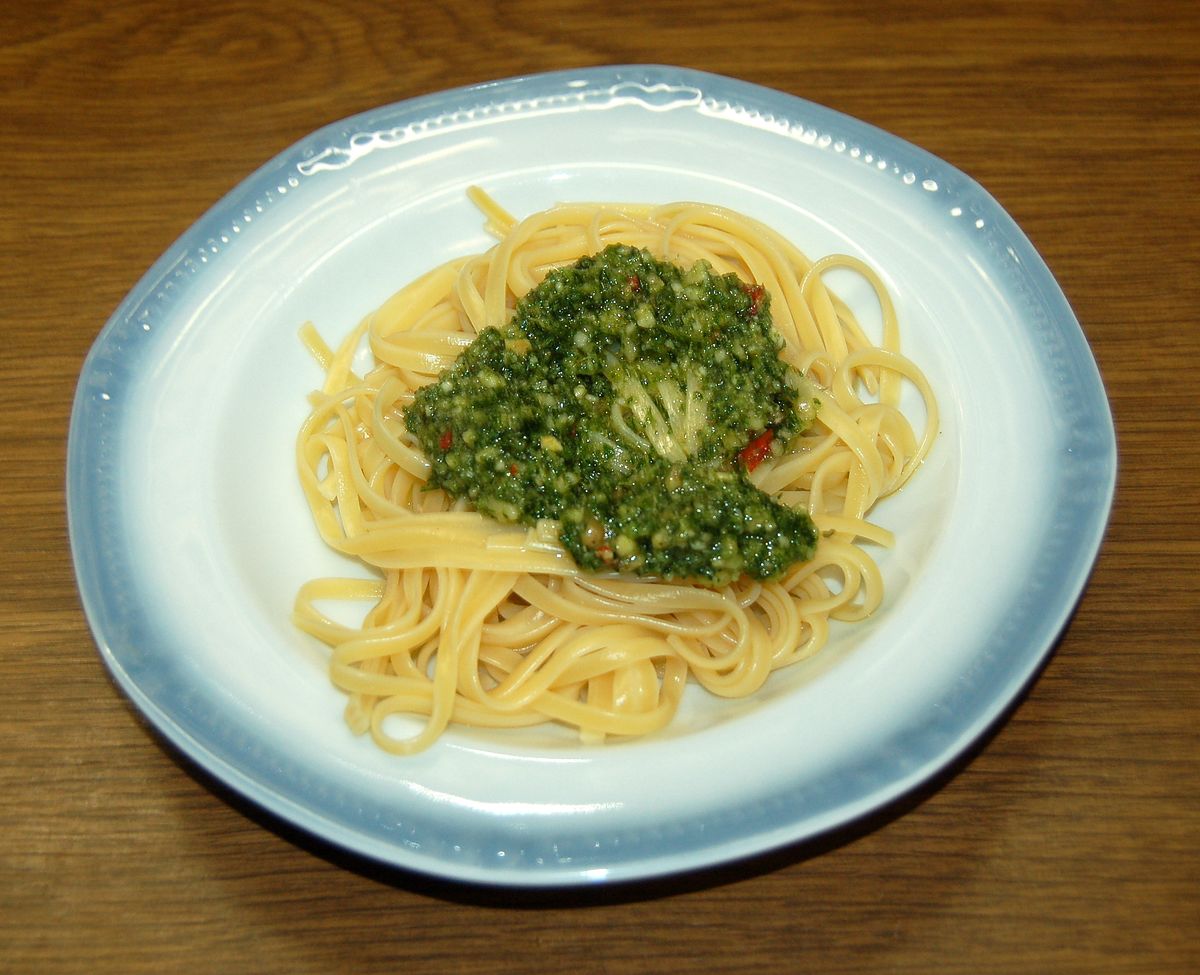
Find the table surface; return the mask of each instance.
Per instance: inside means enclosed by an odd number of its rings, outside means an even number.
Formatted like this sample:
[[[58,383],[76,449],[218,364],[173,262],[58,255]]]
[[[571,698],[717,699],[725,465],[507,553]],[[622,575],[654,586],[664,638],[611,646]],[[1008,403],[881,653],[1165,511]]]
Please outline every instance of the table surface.
[[[0,601],[0,970],[7,972],[257,971],[556,972],[1192,972],[1200,970],[1200,766],[1196,573],[1200,552],[1197,423],[1200,285],[1200,8],[1191,0],[991,3],[741,2],[571,4],[565,0],[477,0],[472,4],[45,2],[0,11],[0,317],[3,591]],[[745,78],[854,115],[926,148],[978,179],[1021,224],[1061,283],[1095,352],[1114,411],[1122,462],[1113,516],[1092,580],[1044,672],[1002,725],[949,773],[907,799],[829,837],[734,866],[623,889],[521,894],[443,884],[380,868],[289,830],[235,797],[164,744],[108,678],[81,612],[68,551],[63,492],[66,434],[75,379],[98,329],[158,255],[217,199],[261,163],[322,124],[379,105],[453,86],[557,68],[636,62],[672,63]]]

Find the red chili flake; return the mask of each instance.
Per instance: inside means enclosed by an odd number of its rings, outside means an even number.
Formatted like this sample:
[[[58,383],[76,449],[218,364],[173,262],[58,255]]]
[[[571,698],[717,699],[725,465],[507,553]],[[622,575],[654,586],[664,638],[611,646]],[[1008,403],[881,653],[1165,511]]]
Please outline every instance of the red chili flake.
[[[753,471],[770,453],[775,433],[773,429],[768,428],[761,434],[751,440],[739,453],[739,458],[745,466],[748,471]]]
[[[641,289],[640,277],[636,274],[632,274],[627,280],[628,285],[631,291],[635,293],[639,292]]]
[[[518,473],[518,466],[514,463],[510,465],[509,472],[510,476],[516,476]]]
[[[613,549],[607,544],[599,545],[595,550],[597,555],[606,563],[611,563],[614,559]]]
[[[449,449],[453,442],[453,435],[452,430],[448,429],[440,436],[438,443],[439,448],[444,451]]]
[[[743,289],[752,302],[748,312],[749,316],[757,316],[762,306],[762,301],[765,295],[765,288],[760,284],[742,285]]]

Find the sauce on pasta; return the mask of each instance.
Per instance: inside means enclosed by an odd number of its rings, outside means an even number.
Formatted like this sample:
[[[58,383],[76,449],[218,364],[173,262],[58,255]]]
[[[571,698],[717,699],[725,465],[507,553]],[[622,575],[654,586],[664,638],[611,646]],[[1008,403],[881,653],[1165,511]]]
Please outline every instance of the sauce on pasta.
[[[780,453],[811,421],[820,404],[803,379],[778,353],[783,343],[771,324],[769,298],[733,274],[715,275],[703,260],[685,271],[628,245],[615,244],[551,273],[521,300],[509,322],[487,327],[437,380],[418,389],[402,420],[431,464],[430,483],[501,522],[554,522],[551,527],[581,569],[721,586],[745,574],[756,579],[777,579],[791,564],[812,557],[817,531],[806,511],[779,503],[749,481],[749,473],[767,456]]]

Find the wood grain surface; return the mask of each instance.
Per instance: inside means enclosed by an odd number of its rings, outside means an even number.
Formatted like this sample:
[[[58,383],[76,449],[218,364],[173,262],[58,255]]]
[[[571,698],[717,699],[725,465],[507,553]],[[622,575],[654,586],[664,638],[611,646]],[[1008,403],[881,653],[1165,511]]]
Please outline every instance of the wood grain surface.
[[[417,3],[43,0],[0,9],[0,457],[3,584],[0,595],[0,972],[523,973],[1186,973],[1200,971],[1199,529],[1200,183],[1200,8],[1191,0],[915,3],[495,0]],[[612,890],[527,895],[442,884],[377,867],[297,834],[242,802],[163,744],[105,674],[81,611],[68,552],[63,494],[66,432],[74,386],[86,352],[117,303],[180,233],[254,168],[320,125],[369,108],[457,85],[557,68],[632,62],[670,63],[729,74],[799,95],[871,122],[932,151],[981,181],[1025,229],[1061,283],[1095,351],[1113,406],[1122,458],[1117,498],[1106,541],[1086,594],[1040,678],[991,736],[918,794],[817,842],[695,876]]]

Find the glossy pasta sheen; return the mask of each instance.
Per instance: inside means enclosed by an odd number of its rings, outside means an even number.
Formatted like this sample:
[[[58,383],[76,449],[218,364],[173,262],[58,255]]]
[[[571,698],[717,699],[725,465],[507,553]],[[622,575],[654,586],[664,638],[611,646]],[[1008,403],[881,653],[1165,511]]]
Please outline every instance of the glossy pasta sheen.
[[[648,734],[670,723],[689,679],[716,695],[739,698],[756,693],[771,672],[815,654],[828,641],[830,620],[862,620],[884,600],[882,579],[868,548],[890,545],[891,534],[866,520],[874,503],[905,485],[931,447],[938,425],[936,400],[921,371],[900,353],[899,328],[890,298],[872,269],[852,257],[834,255],[813,262],[774,231],[733,211],[689,202],[663,205],[565,204],[516,221],[485,194],[471,191],[498,243],[486,252],[438,267],[400,290],[331,350],[310,324],[302,335],[327,373],[297,440],[298,471],[317,526],[327,544],[379,570],[379,580],[317,579],[303,586],[296,599],[294,622],[330,647],[330,677],[348,696],[346,721],[389,751],[408,754],[427,748],[452,723],[499,728],[554,722],[575,728],[584,742]],[[552,524],[528,528],[501,525],[426,487],[428,464],[404,428],[401,413],[417,388],[432,381],[484,327],[505,322],[516,302],[551,270],[617,242],[648,248],[656,257],[686,266],[701,259],[767,288],[786,359],[821,388],[822,407],[814,424],[781,456],[758,465],[752,478],[762,489],[810,512],[822,534],[815,557],[767,584],[744,579],[721,590],[580,573],[558,542]],[[879,342],[870,341],[846,305],[824,286],[821,275],[838,266],[862,274],[878,295],[884,325]],[[346,626],[318,608],[330,601],[362,601],[369,607],[361,626]],[[919,433],[899,407],[903,385],[914,387],[924,404]],[[364,377],[354,374],[350,364],[365,335],[376,363]]]

